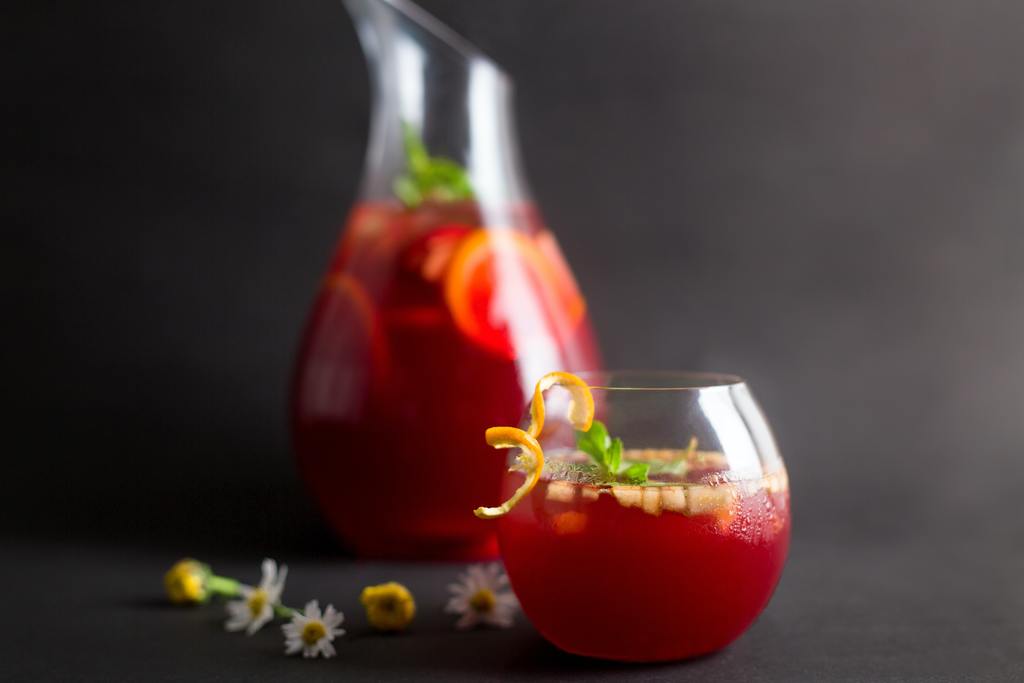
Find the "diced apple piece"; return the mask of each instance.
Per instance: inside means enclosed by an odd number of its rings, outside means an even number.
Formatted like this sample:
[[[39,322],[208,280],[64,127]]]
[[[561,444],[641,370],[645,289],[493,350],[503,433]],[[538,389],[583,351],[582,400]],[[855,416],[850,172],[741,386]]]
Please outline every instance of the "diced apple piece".
[[[686,513],[686,496],[685,489],[680,486],[671,486],[669,487],[659,487],[662,509],[679,513]]]
[[[730,486],[691,486],[687,492],[687,514],[692,515],[720,515],[729,512],[734,502],[734,489]]]
[[[642,507],[645,512],[656,516],[661,514],[661,509],[662,505],[660,492],[657,487],[642,487]]]
[[[592,502],[597,500],[600,494],[600,489],[593,486],[581,486],[581,499],[587,502]]]
[[[617,501],[624,507],[642,507],[643,495],[643,491],[642,487],[636,486],[614,486],[611,490]]]
[[[550,481],[547,487],[546,498],[551,501],[566,503],[570,503],[574,501],[579,487],[571,482],[563,481]]]
[[[646,448],[642,449],[628,449],[624,451],[623,458],[626,460],[657,463],[658,462],[670,462],[678,460],[682,458],[686,455],[686,451],[677,449],[663,449]]]
[[[716,451],[697,451],[693,459],[693,463],[698,466],[714,469],[724,469],[728,468],[728,461],[723,453]]]
[[[628,508],[633,507],[641,508],[645,513],[657,516],[660,515],[665,504],[663,500],[663,487],[617,486],[611,488],[612,493],[621,505]],[[681,489],[677,487],[676,494],[670,494],[670,503],[678,507],[679,511],[683,511],[685,498]]]

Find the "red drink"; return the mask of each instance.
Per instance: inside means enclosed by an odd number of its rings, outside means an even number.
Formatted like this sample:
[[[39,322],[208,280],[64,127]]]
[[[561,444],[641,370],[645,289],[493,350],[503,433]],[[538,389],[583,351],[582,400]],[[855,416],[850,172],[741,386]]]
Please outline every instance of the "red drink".
[[[757,479],[731,482],[709,470],[697,470],[680,483],[662,486],[596,486],[546,478],[499,523],[500,548],[510,580],[527,616],[544,637],[565,651],[586,656],[627,661],[655,661],[681,659],[715,651],[732,642],[749,626],[766,605],[781,574],[788,548],[790,529],[788,486],[784,471]],[[642,450],[623,457],[642,460]]]
[[[498,226],[486,229],[477,204],[468,202],[424,203],[414,210],[388,203],[357,206],[313,308],[299,356],[292,398],[293,441],[302,475],[329,522],[360,556],[463,559],[494,556],[493,529],[468,514],[485,490],[499,496],[504,465],[481,439],[486,426],[517,421],[535,379],[549,369],[592,367],[599,363],[584,302],[554,240],[531,205],[508,211]]]

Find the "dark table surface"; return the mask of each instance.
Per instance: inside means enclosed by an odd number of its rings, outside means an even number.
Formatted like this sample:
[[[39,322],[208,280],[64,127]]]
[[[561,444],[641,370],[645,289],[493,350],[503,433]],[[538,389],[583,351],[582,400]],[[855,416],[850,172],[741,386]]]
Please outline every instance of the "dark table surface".
[[[786,572],[771,604],[748,633],[725,651],[693,661],[653,666],[631,666],[593,661],[563,654],[546,643],[521,616],[511,630],[454,631],[451,616],[443,613],[446,586],[462,566],[445,564],[411,565],[354,561],[343,558],[286,558],[292,568],[285,596],[296,604],[314,596],[345,611],[348,634],[338,642],[338,657],[328,661],[284,657],[278,627],[267,627],[251,638],[223,631],[223,607],[175,608],[163,601],[160,576],[176,555],[154,547],[50,542],[16,542],[6,545],[0,576],[7,591],[7,621],[3,638],[4,678],[15,680],[370,680],[551,680],[580,679],[750,681],[1024,680],[1024,553],[992,529],[980,528],[952,548],[942,536],[893,543],[843,540],[795,543]],[[357,601],[361,586],[391,579],[406,583],[417,597],[419,610],[411,631],[395,637],[371,633]],[[205,555],[219,572],[256,581],[259,557],[244,560]]]

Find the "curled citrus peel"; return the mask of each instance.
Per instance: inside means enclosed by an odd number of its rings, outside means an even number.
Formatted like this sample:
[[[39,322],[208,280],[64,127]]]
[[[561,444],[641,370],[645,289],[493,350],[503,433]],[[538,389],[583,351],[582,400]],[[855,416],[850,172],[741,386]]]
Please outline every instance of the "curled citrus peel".
[[[496,507],[478,507],[473,511],[476,516],[483,519],[492,519],[506,514],[525,496],[533,489],[540,477],[544,463],[543,451],[535,438],[523,430],[513,427],[493,427],[486,430],[485,437],[488,444],[497,449],[517,447],[521,449],[510,471],[523,471],[527,478],[508,500]]]
[[[543,427],[545,415],[543,393],[554,386],[561,386],[570,391],[571,395],[568,411],[569,420],[576,429],[588,431],[594,419],[594,402],[589,387],[579,378],[566,372],[551,372],[542,377],[536,385],[530,409],[531,422],[527,431],[512,427],[493,427],[486,430],[485,437],[487,444],[497,449],[519,447],[520,452],[509,471],[520,471],[526,474],[526,479],[507,501],[496,507],[478,507],[473,511],[476,516],[483,519],[492,519],[505,515],[523,498],[530,493],[539,480],[544,466],[544,453],[537,439]]]
[[[566,372],[556,371],[545,374],[536,384],[530,408],[530,424],[528,430],[531,436],[538,437],[543,429],[545,418],[544,393],[553,387],[558,386],[564,388],[570,392],[570,401],[568,407],[568,419],[574,428],[581,431],[588,431],[593,421],[594,415],[594,400],[588,385],[581,379],[575,375]]]

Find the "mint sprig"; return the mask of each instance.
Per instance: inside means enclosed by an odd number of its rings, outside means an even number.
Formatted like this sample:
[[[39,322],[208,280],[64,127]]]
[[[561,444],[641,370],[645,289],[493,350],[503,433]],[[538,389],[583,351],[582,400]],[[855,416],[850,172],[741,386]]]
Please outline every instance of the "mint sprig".
[[[444,157],[430,156],[422,140],[410,124],[403,121],[402,126],[404,146],[407,160],[408,172],[394,179],[393,190],[400,201],[409,208],[414,208],[428,200],[446,202],[473,198],[474,194],[467,171],[456,162]]]
[[[637,485],[647,483],[650,466],[649,463],[634,462],[623,467],[622,461],[623,443],[620,438],[611,438],[605,425],[598,420],[594,420],[589,431],[575,431],[577,447],[580,451],[587,453],[599,468],[605,481],[611,483],[619,482]]]
[[[627,483],[639,485],[647,483],[650,468],[650,464],[637,462],[630,465],[624,469],[621,476],[626,479]]]

